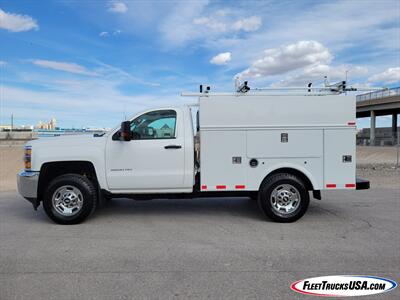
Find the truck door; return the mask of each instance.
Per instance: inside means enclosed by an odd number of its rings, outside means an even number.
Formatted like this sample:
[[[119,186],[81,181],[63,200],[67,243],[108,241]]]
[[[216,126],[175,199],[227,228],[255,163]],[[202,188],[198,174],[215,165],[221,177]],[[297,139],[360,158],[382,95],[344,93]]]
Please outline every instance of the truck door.
[[[108,186],[112,190],[154,190],[177,189],[182,187],[184,182],[184,138],[182,122],[183,122],[182,111],[179,109],[168,109],[164,110],[156,110],[147,112],[135,118],[131,122],[132,141],[121,141],[114,136],[108,140],[106,151],[106,170]]]

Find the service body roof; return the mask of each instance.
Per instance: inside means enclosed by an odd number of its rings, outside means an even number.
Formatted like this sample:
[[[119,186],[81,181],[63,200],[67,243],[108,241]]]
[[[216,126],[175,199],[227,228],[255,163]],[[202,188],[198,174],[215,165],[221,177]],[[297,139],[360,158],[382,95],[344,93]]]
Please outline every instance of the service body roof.
[[[288,95],[276,96],[264,95],[266,96],[244,95],[239,96],[231,95],[213,95],[211,94],[206,97],[199,97],[200,109],[200,123],[201,129],[224,128],[240,128],[293,127],[338,127],[351,125],[355,125],[355,96],[334,95],[318,96],[300,96]]]

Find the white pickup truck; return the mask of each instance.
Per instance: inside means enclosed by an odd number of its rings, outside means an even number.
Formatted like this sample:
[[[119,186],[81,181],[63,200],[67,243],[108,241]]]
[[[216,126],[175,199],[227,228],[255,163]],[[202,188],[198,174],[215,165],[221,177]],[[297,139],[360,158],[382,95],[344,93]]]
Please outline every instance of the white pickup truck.
[[[31,202],[36,210],[42,201],[46,214],[54,221],[63,224],[73,224],[81,222],[107,199],[125,197],[136,199],[218,197],[249,197],[258,200],[259,206],[266,216],[278,222],[292,222],[302,217],[308,208],[311,191],[314,198],[321,199],[321,189],[369,189],[369,181],[356,179],[355,160],[355,96],[309,94],[305,95],[271,94],[260,92],[211,93],[208,89],[197,94],[199,100],[197,106],[165,107],[144,111],[121,123],[121,127],[101,135],[61,136],[30,141],[25,146],[25,169],[17,175],[19,193]],[[192,116],[197,116],[194,123]]]

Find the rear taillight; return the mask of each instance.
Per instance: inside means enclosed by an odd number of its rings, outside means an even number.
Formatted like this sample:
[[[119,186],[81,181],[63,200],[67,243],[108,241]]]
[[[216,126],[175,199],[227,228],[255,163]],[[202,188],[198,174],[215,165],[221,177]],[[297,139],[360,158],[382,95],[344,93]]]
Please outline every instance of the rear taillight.
[[[31,158],[32,150],[30,146],[26,146],[25,148],[24,155],[24,162],[25,170],[30,170],[31,168]]]

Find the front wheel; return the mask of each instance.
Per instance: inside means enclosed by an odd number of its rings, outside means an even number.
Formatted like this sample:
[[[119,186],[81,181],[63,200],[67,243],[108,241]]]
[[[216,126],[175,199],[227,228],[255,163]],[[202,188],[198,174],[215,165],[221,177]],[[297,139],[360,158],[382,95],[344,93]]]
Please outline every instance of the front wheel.
[[[96,189],[91,181],[86,177],[76,174],[66,174],[58,177],[51,181],[45,192],[43,200],[43,206],[46,213],[50,219],[59,224],[76,224],[81,222],[87,218],[95,210],[97,203]]]
[[[302,180],[291,174],[281,173],[279,174],[275,174],[265,179],[261,186],[258,197],[258,203],[261,210],[270,218],[275,221],[287,223],[296,221],[304,215],[309,205],[309,194]]]

